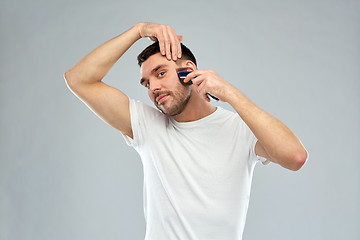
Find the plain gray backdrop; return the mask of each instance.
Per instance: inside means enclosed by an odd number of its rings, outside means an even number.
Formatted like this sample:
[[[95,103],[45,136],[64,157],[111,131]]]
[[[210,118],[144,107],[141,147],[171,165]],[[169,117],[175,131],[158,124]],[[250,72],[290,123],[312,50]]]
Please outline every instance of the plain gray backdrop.
[[[45,0],[21,1],[2,0],[0,4],[1,21],[0,92],[0,240],[88,240],[143,239],[145,232],[142,189],[143,185],[143,172],[141,160],[136,151],[127,146],[120,132],[108,125],[99,118],[68,89],[63,78],[64,72],[98,46],[123,32],[139,21],[149,21],[170,25],[184,38],[183,42],[195,53],[200,69],[213,69],[221,76],[242,91],[260,107],[285,123],[301,140],[309,152],[309,160],[299,172],[293,172],[273,163],[267,166],[257,165],[255,169],[250,202],[244,236],[244,240],[319,240],[360,239],[360,141],[359,136],[360,110],[360,1],[346,0],[204,1],[143,1]],[[152,41],[143,39],[133,45],[102,80],[106,83],[120,89],[130,97],[150,104],[146,89],[139,85],[140,72],[136,62],[136,55]],[[218,103],[222,107],[232,110],[228,104]]]

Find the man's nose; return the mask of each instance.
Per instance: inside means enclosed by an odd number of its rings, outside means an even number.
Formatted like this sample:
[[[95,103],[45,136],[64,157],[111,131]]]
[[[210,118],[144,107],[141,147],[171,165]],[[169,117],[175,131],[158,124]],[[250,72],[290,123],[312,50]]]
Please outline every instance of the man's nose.
[[[151,81],[150,84],[150,89],[152,93],[156,93],[154,92],[161,90],[161,85],[159,81],[153,80],[155,81]]]

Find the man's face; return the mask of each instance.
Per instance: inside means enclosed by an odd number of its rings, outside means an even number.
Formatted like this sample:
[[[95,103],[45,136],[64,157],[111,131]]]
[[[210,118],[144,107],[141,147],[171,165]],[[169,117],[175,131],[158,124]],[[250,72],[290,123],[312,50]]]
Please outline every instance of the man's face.
[[[141,69],[141,84],[148,88],[148,94],[150,98],[154,103],[157,108],[162,111],[165,115],[174,116],[180,114],[185,108],[190,98],[191,94],[191,86],[184,86],[180,81],[178,77],[176,69],[182,67],[175,62],[167,59],[159,53],[158,53],[151,56],[142,64]]]

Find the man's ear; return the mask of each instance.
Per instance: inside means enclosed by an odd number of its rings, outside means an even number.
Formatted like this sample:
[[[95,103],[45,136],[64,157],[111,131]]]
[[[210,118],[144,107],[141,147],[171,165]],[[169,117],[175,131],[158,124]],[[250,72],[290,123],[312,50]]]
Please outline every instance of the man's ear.
[[[197,70],[197,68],[195,64],[190,60],[186,60],[185,63],[185,67],[192,71]]]

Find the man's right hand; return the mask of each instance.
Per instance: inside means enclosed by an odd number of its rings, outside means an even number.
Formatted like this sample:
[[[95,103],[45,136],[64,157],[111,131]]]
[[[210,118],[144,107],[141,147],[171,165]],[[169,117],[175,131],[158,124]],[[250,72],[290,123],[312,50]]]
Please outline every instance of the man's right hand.
[[[175,61],[179,58],[181,58],[181,47],[180,43],[184,36],[178,36],[173,28],[167,25],[163,25],[155,23],[145,22],[141,22],[136,24],[139,34],[141,38],[148,37],[154,41],[159,41],[159,45],[161,54],[166,56],[169,60],[173,59]]]

